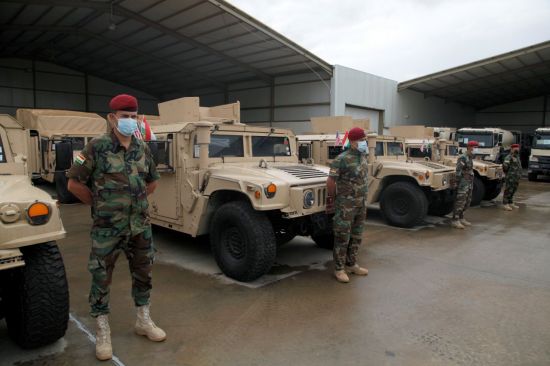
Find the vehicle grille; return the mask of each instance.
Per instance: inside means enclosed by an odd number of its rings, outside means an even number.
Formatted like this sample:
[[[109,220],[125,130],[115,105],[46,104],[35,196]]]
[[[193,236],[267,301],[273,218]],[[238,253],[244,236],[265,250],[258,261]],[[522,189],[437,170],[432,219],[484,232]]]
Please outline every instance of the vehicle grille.
[[[538,162],[542,164],[550,164],[550,157],[546,156],[535,156],[538,158]]]
[[[420,161],[416,163],[418,163],[422,165],[426,166],[430,168],[437,169],[447,169],[447,167],[436,163],[424,161]]]
[[[327,188],[325,187],[321,188],[316,188],[317,198],[316,202],[318,207],[323,206],[325,206],[326,202],[326,198]]]
[[[283,171],[291,175],[300,179],[306,179],[326,177],[328,176],[328,174],[320,170],[313,168],[305,166],[284,166],[282,167],[275,167],[275,168]]]

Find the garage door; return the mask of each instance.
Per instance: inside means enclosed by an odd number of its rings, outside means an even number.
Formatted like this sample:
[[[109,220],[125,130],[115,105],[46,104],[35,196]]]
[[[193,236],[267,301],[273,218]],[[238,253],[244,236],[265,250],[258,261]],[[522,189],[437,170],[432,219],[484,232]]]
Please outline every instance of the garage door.
[[[370,128],[372,131],[376,131],[380,133],[379,126],[380,115],[380,111],[371,109],[352,106],[346,105],[345,110],[345,115],[353,117],[355,119],[361,119],[368,118],[370,121]]]

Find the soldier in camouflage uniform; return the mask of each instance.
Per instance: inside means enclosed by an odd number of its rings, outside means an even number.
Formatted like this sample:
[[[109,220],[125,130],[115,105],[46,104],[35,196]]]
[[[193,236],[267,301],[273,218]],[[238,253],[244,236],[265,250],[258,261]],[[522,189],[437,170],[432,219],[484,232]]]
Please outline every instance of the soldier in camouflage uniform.
[[[166,337],[165,332],[154,324],[149,315],[149,302],[152,285],[152,268],[154,253],[151,225],[149,220],[147,195],[153,192],[160,177],[156,170],[149,148],[145,143],[133,135],[136,129],[137,101],[134,97],[127,95],[119,95],[111,100],[110,107],[112,111],[108,117],[112,131],[89,142],[76,158],[68,174],[69,180],[69,190],[84,202],[92,206],[93,227],[91,231],[92,245],[88,268],[92,275],[92,283],[89,298],[92,316],[96,318],[97,325],[96,348],[97,359],[104,360],[112,358],[112,351],[108,319],[110,286],[115,263],[120,254],[124,252],[128,260],[132,279],[132,293],[137,310],[136,333],[147,336],[151,341],[163,341]]]
[[[467,151],[458,157],[456,169],[456,179],[454,183],[454,189],[456,189],[456,197],[454,206],[453,217],[450,225],[455,228],[462,229],[472,224],[464,218],[464,212],[470,205],[472,196],[474,176],[473,165],[473,149],[478,146],[478,141],[469,141],[467,147]]]
[[[332,162],[327,183],[328,190],[327,211],[331,212],[335,207],[335,214],[333,219],[334,243],[333,253],[335,266],[335,276],[338,281],[345,283],[349,282],[349,278],[346,272],[358,275],[368,275],[368,270],[359,266],[356,262],[357,253],[361,244],[366,212],[367,182],[367,146],[365,132],[360,128],[352,128],[348,134],[351,145],[349,149],[343,152]]]
[[[510,211],[514,208],[520,208],[513,203],[513,197],[518,187],[522,172],[521,162],[519,155],[519,144],[513,144],[511,147],[511,152],[504,160],[503,165],[503,169],[506,174],[505,181],[505,187],[503,195],[503,208],[508,211]]]

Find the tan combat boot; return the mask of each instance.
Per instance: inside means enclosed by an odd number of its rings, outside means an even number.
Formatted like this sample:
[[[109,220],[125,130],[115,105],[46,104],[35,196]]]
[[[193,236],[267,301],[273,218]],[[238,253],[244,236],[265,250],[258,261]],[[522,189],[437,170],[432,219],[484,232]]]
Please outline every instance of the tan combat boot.
[[[515,209],[519,209],[520,207],[519,206],[514,204],[513,202],[512,204],[510,204],[511,207]]]
[[[156,342],[160,342],[166,340],[166,333],[160,328],[155,325],[150,316],[150,312],[149,305],[145,305],[137,307],[137,319],[135,329],[136,334],[146,336],[150,340]]]
[[[347,274],[344,270],[338,270],[334,272],[334,275],[338,282],[344,283],[348,283],[349,282],[349,278]]]
[[[463,218],[464,219],[460,219],[460,223],[464,226],[471,226],[472,224],[470,222]]]
[[[101,315],[96,318],[97,329],[96,332],[96,355],[97,359],[103,361],[110,360],[112,357],[112,349],[110,333],[110,328],[107,315]]]
[[[368,274],[368,269],[360,267],[360,266],[356,264],[353,266],[346,266],[346,272],[349,273],[362,276],[367,276]]]
[[[461,222],[461,221],[456,219],[451,221],[451,226],[454,228],[461,229],[465,229],[465,227]]]
[[[504,210],[508,211],[512,211],[513,209],[511,205],[507,204],[506,203],[503,207]]]

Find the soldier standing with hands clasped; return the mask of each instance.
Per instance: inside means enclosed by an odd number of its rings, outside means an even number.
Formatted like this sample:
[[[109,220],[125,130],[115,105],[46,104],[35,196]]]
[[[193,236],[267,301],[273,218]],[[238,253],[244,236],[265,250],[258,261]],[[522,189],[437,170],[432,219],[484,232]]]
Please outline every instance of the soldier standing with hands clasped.
[[[521,163],[519,155],[520,144],[512,144],[510,153],[504,160],[503,165],[503,169],[506,174],[505,181],[505,189],[503,195],[503,205],[504,210],[511,211],[515,208],[520,208],[513,203],[513,197],[517,190],[521,176],[522,170]]]
[[[368,270],[359,266],[356,262],[357,254],[361,244],[366,212],[367,178],[367,160],[366,153],[368,152],[365,132],[362,128],[355,127],[350,130],[348,134],[351,145],[349,149],[341,153],[331,164],[329,176],[327,180],[328,195],[327,200],[327,212],[335,211],[333,227],[335,241],[333,253],[335,266],[334,274],[338,282],[346,283],[350,281],[347,273],[366,276],[368,274]]]
[[[152,341],[163,341],[167,336],[151,319],[149,311],[150,291],[152,287],[152,267],[154,256],[154,250],[151,227],[147,211],[148,207],[147,196],[155,190],[159,176],[148,147],[144,142],[135,136],[138,102],[133,96],[122,94],[113,98],[109,105],[111,112],[107,117],[112,131],[89,142],[77,157],[68,173],[69,180],[68,189],[84,203],[92,206],[93,226],[91,232],[92,246],[88,264],[88,268],[92,275],[92,283],[89,298],[92,317],[96,318],[97,327],[96,336],[96,357],[100,360],[112,359],[112,350],[108,318],[110,285],[115,264],[119,255],[124,252],[128,259],[132,278],[132,293],[137,310],[136,333],[145,336]]]
[[[454,183],[454,187],[457,192],[451,224],[454,228],[462,229],[472,224],[464,218],[464,213],[470,205],[472,196],[474,176],[473,165],[473,151],[478,145],[478,141],[469,141],[467,145],[467,151],[459,156],[456,167],[456,179]]]

